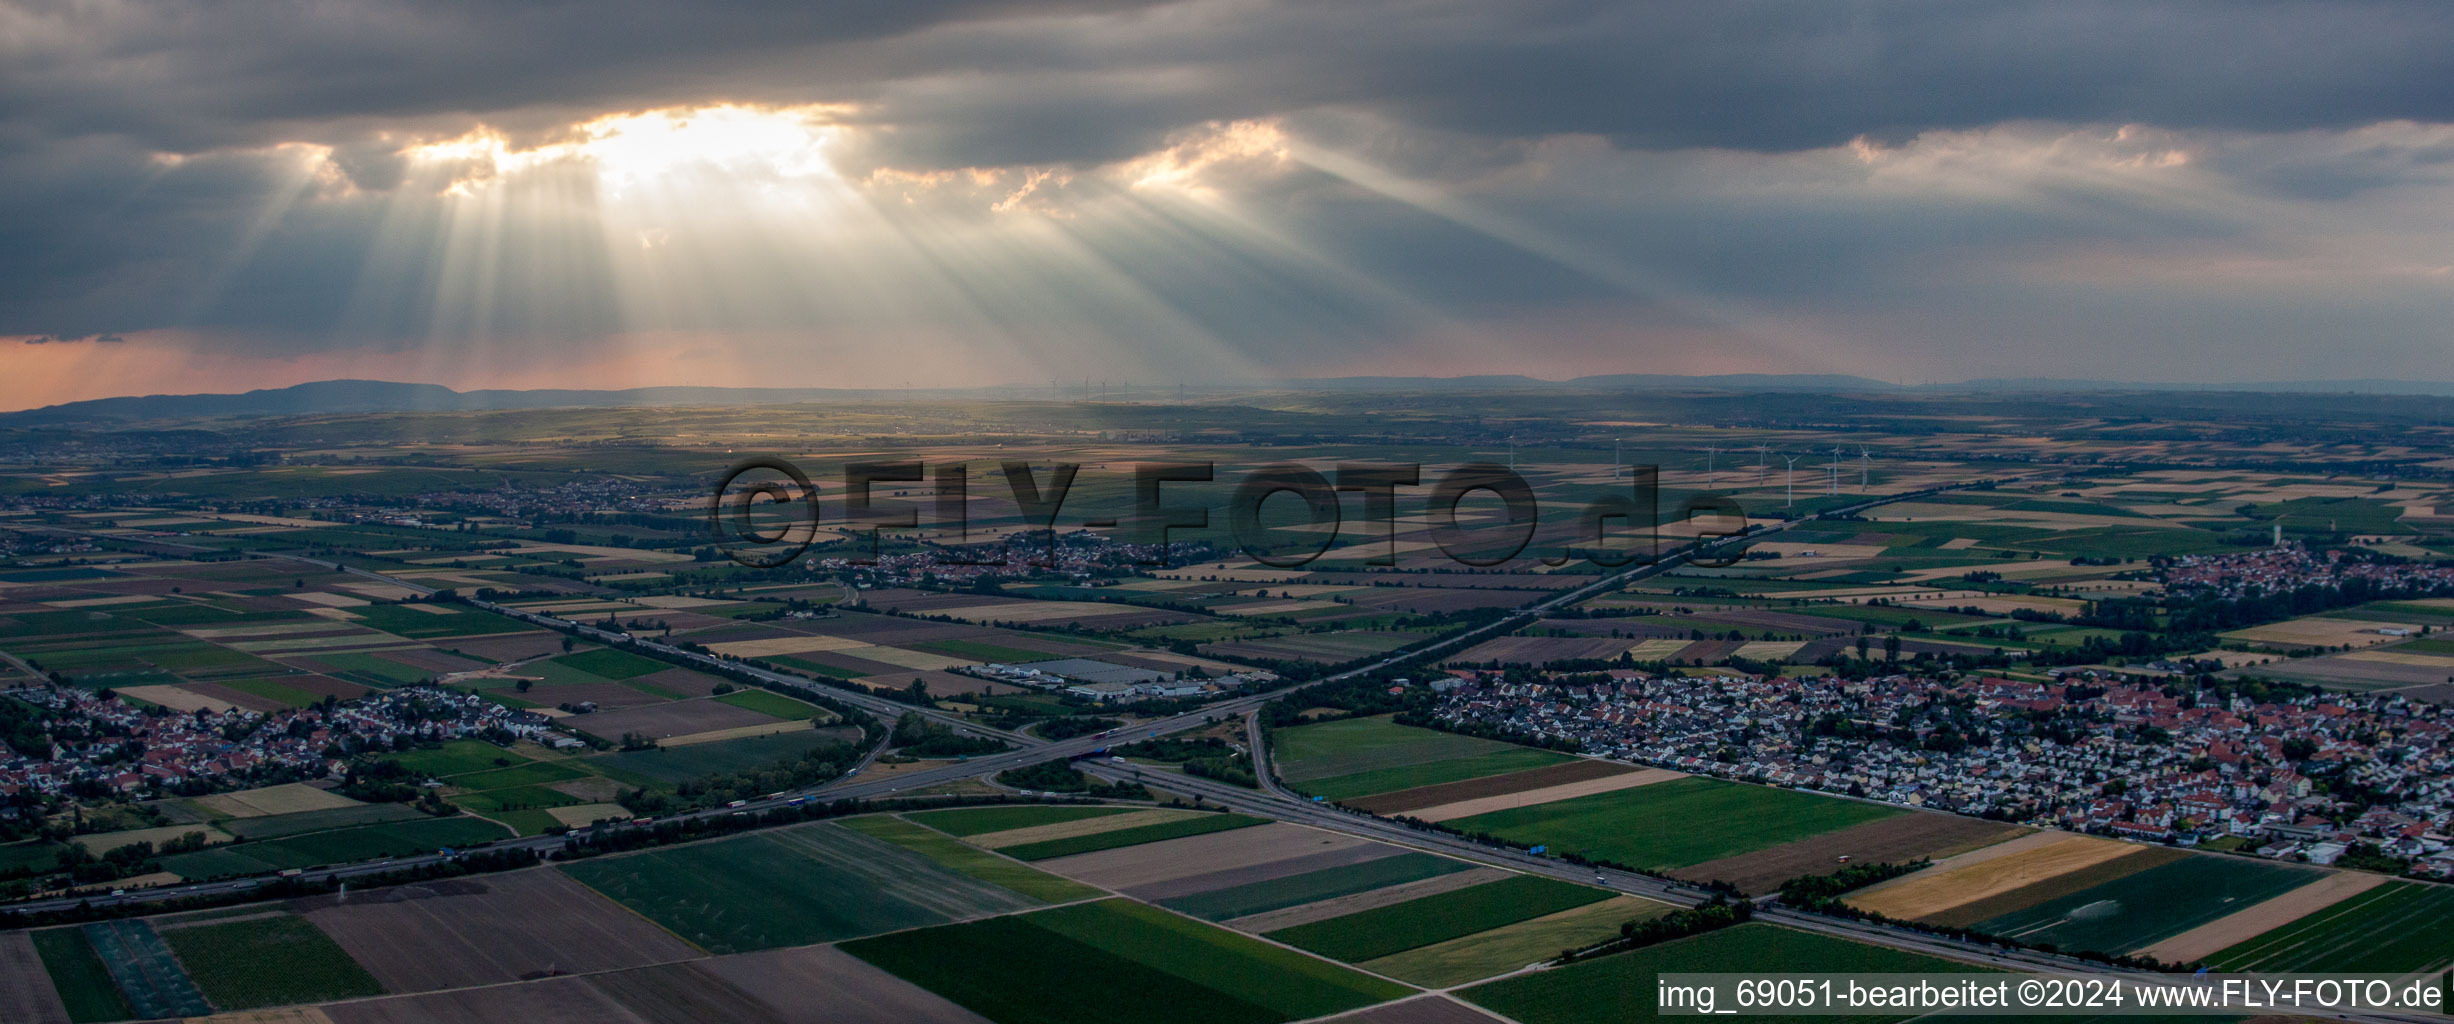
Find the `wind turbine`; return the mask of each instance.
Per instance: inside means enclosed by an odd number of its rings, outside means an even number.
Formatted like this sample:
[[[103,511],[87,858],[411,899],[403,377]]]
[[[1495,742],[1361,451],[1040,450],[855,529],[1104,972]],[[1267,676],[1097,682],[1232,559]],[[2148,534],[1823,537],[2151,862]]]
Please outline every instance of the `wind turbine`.
[[[1866,448],[1861,445],[1861,493],[1867,492],[1870,467],[1870,454]]]
[[[1766,467],[1766,456],[1768,452],[1768,446],[1758,444],[1756,449],[1759,453],[1758,476],[1757,485],[1761,486],[1764,482]]]
[[[1842,448],[1836,447],[1832,451],[1833,459],[1828,468],[1828,494],[1837,495],[1837,465],[1842,453]]]
[[[1715,464],[1715,459],[1717,455],[1717,448],[1707,447],[1708,459],[1708,490],[1714,486],[1716,477]]]
[[[1614,438],[1614,468],[1613,481],[1621,479],[1623,458],[1622,454],[1623,438]]]
[[[1794,467],[1798,457],[1794,456],[1784,456],[1787,464],[1787,475],[1785,507],[1794,506]]]

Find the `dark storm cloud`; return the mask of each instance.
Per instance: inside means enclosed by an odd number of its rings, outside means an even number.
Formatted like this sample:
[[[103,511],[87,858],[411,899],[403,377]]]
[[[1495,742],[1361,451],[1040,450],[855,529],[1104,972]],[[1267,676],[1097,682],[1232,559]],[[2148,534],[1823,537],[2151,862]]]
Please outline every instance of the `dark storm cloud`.
[[[849,131],[829,156],[845,171],[1057,167],[1086,178],[1220,122],[1270,118],[1295,138],[1469,197],[1495,216],[1600,253],[1601,268],[1538,252],[1315,170],[1286,170],[1234,192],[1320,258],[1420,300],[1404,313],[1267,245],[1211,239],[1153,206],[1135,235],[1053,222],[1107,271],[1217,340],[1292,360],[1445,316],[1479,322],[1617,302],[1681,326],[1731,303],[1843,312],[1905,336],[1903,311],[1949,306],[1962,323],[1982,321],[1978,300],[2107,339],[2071,358],[2126,352],[2118,331],[2079,322],[2097,284],[2029,284],[2031,265],[2067,275],[2095,248],[2166,244],[2261,260],[2262,203],[2297,204],[2295,232],[2391,233],[2409,218],[2360,203],[2401,186],[2454,187],[2454,17],[2445,2],[2130,1],[1300,3],[1275,0],[774,3],[488,3],[367,0],[0,1],[0,335],[76,338],[169,327],[208,330],[231,345],[286,355],[354,344],[409,346],[462,334],[577,341],[626,328],[604,239],[567,224],[506,232],[497,249],[506,284],[477,323],[439,278],[454,226],[402,149],[487,126],[531,146],[608,112],[718,103],[845,104]],[[2138,181],[2118,162],[2156,159],[2151,146],[2102,140],[2123,123],[2174,136],[2200,174],[2180,184]],[[749,302],[709,302],[710,316],[764,329],[874,324]],[[2380,335],[2416,338],[2442,322],[2443,303],[2415,290]],[[2091,133],[2075,147],[2107,150],[2066,176],[2023,177],[2069,133]],[[2202,300],[2179,290],[2129,300],[2174,334]],[[1149,331],[1149,309],[1124,303],[1079,315],[1119,338]],[[736,270],[740,293],[793,292],[797,266]],[[1929,157],[1953,166],[1928,186],[1879,179]],[[2209,323],[2258,324],[2234,294],[2206,299]],[[1118,194],[1058,184],[1049,195],[1082,205]],[[1958,152],[1935,158],[1917,142],[1956,131]],[[314,169],[279,144],[329,147]],[[1873,141],[1864,165],[1829,147]],[[2300,319],[2348,315],[2313,301]]]
[[[1496,137],[1592,132],[1638,148],[1703,145],[1778,150],[2021,119],[2267,130],[2454,118],[2454,6],[2435,2],[2119,0],[2025,3],[1924,0],[1815,4],[1756,2],[1136,5],[1129,0],[1050,0],[1040,3],[433,4],[396,1],[248,3],[207,1],[173,4],[19,3],[0,87],[12,98],[9,135],[16,142],[118,132],[174,152],[384,126],[464,124],[471,118],[542,131],[601,110],[720,100],[866,103],[867,117],[905,129],[915,155],[959,165],[1108,160],[1138,149],[1173,126],[1329,105],[1372,110],[1412,124]]]

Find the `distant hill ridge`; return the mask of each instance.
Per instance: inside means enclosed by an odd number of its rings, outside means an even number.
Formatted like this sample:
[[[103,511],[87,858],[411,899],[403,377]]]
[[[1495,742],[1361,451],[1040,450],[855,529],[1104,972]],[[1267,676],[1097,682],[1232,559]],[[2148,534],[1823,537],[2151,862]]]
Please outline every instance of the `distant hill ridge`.
[[[740,406],[823,401],[875,401],[908,398],[1078,397],[1072,388],[860,389],[666,386],[613,390],[558,389],[457,391],[440,385],[363,380],[329,380],[235,394],[151,395],[92,399],[0,415],[0,425],[23,427],[60,424],[360,413],[476,411],[677,406]],[[1517,374],[1452,377],[1349,377],[1233,383],[1235,390],[1361,391],[1628,390],[1701,390],[1745,392],[1966,393],[2031,392],[2237,392],[2454,396],[2454,383],[2374,380],[2235,383],[2145,383],[2037,378],[1999,378],[1910,386],[1840,374],[1731,374],[1725,375],[1607,374],[1552,381]],[[1165,393],[1168,389],[1145,386],[1134,390],[1134,398]]]

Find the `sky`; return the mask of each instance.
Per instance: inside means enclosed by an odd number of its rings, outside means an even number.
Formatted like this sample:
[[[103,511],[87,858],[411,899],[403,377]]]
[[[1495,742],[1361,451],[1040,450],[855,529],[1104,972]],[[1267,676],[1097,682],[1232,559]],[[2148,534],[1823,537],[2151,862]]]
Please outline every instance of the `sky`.
[[[2221,382],[2454,376],[2454,4],[2357,0],[1481,3],[1062,0],[540,4],[382,0],[0,0],[0,401],[0,410],[118,394],[236,391],[348,376],[472,387],[1168,385],[1297,377],[1839,372],[1906,383],[2005,377]]]

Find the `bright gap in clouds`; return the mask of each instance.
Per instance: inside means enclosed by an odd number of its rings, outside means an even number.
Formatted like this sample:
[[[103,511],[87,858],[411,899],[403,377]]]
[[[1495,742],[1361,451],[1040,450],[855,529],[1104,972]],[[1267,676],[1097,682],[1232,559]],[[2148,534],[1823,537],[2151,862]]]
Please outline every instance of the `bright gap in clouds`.
[[[659,185],[677,177],[715,174],[743,181],[770,184],[834,177],[826,149],[842,130],[833,122],[843,108],[824,105],[776,108],[721,105],[698,108],[669,108],[609,115],[572,126],[569,138],[518,149],[499,131],[485,127],[457,138],[412,147],[404,154],[418,167],[454,174],[446,191],[467,195],[496,177],[560,162],[579,162],[594,166],[607,198],[619,198],[627,191]]]

